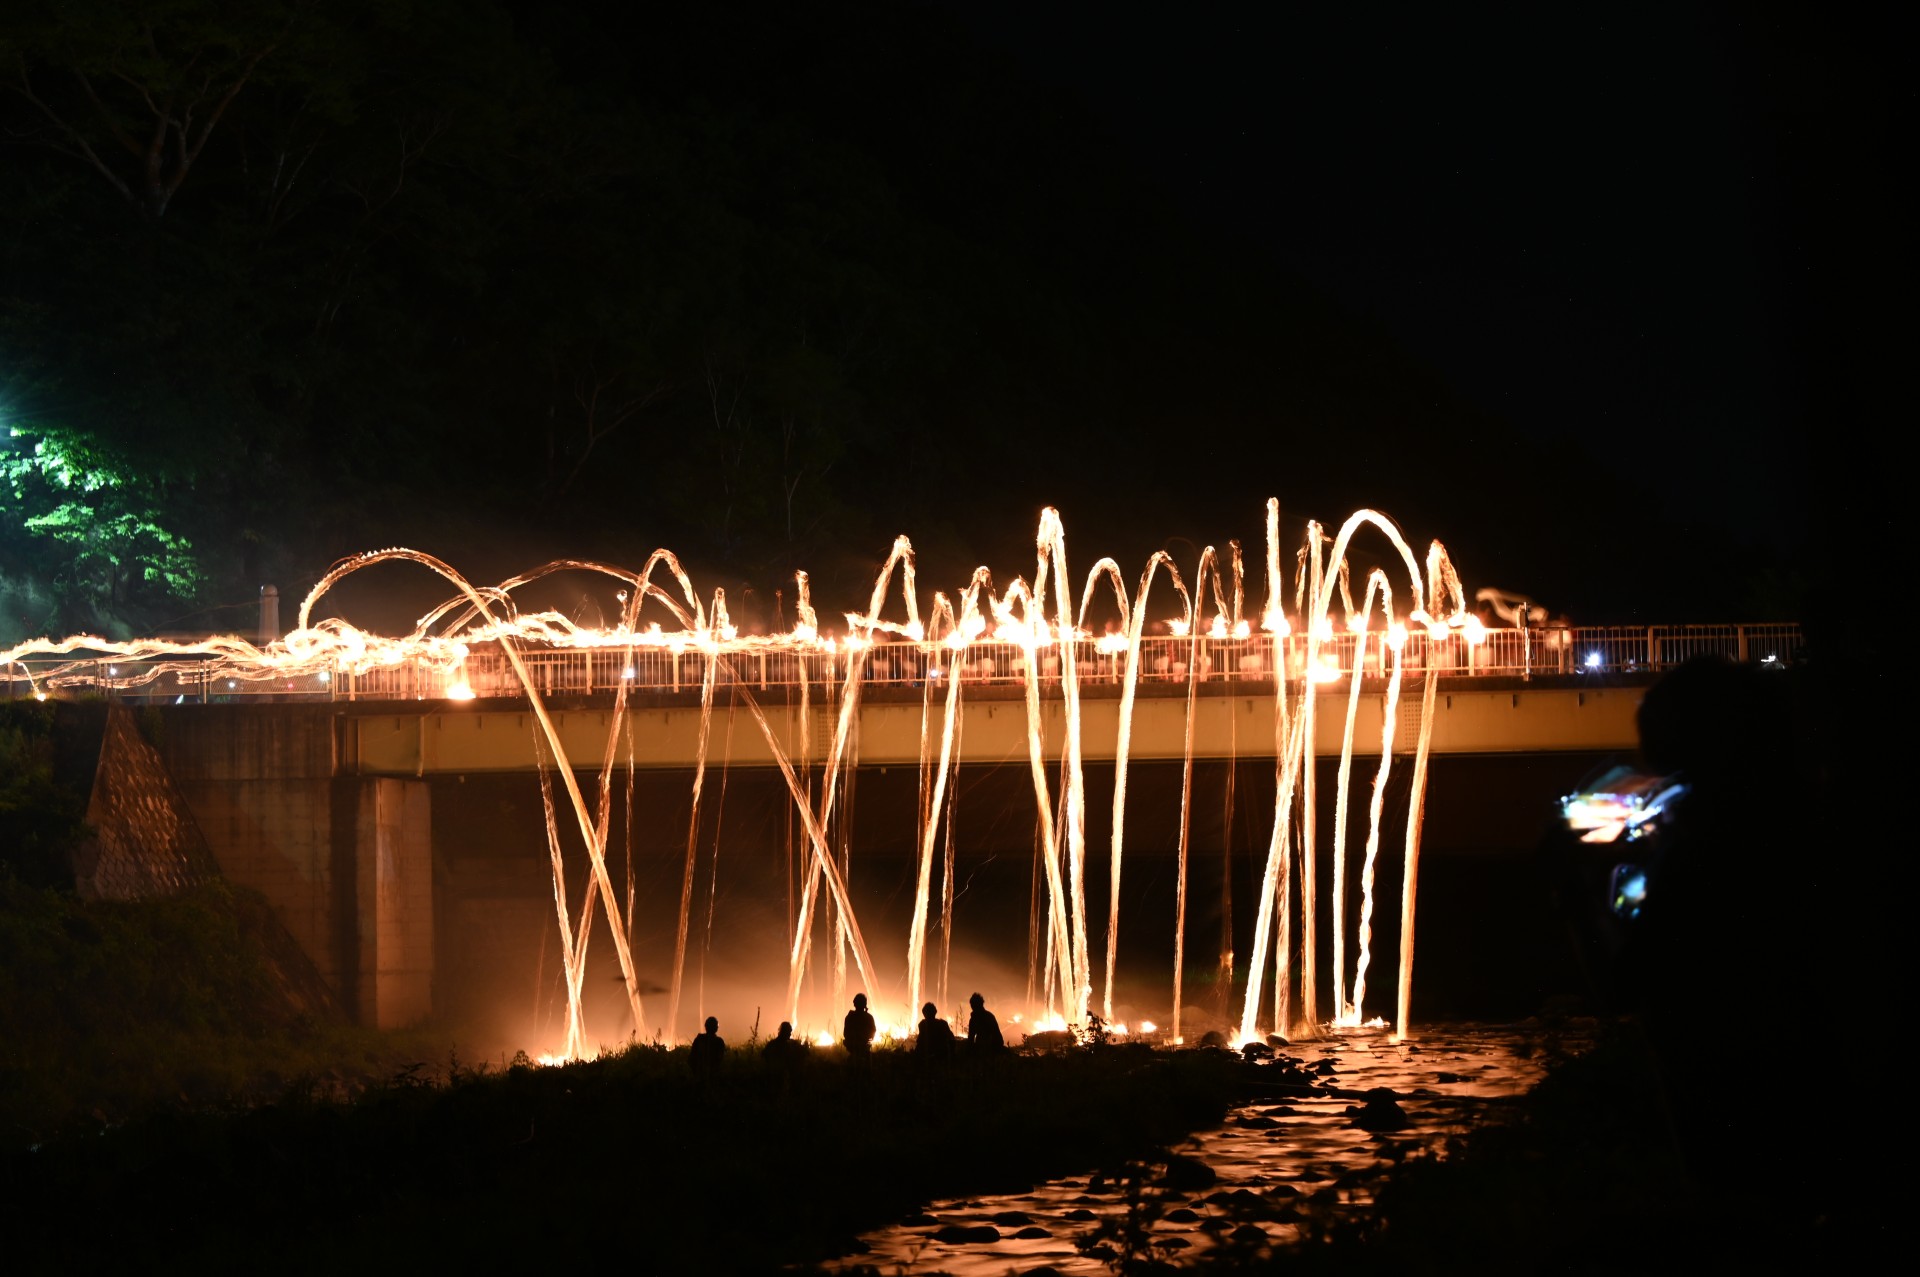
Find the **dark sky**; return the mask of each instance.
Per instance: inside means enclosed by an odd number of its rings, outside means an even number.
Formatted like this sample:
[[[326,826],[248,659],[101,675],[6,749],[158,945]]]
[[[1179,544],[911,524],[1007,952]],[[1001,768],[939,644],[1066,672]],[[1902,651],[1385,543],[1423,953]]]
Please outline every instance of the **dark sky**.
[[[446,550],[489,581],[558,556],[637,561],[668,545],[705,581],[768,594],[804,566],[831,608],[859,603],[896,532],[913,537],[928,588],[956,589],[983,562],[1001,583],[1032,571],[1034,523],[1043,504],[1061,508],[1080,569],[1104,553],[1134,572],[1160,547],[1191,570],[1201,547],[1238,539],[1257,561],[1264,500],[1281,500],[1285,541],[1369,505],[1399,520],[1417,549],[1444,540],[1468,585],[1523,591],[1581,624],[1804,617],[1829,572],[1852,594],[1890,557],[1904,403],[1908,216],[1896,193],[1910,147],[1896,125],[1914,91],[1890,69],[1896,33],[1805,6],[1687,1],[1644,7],[1215,4],[1196,7],[901,0],[798,6],[743,0],[688,6],[506,0],[498,7],[419,6],[381,43],[350,21],[340,47],[382,50],[353,122],[320,130],[333,166],[293,237],[252,235],[261,172],[242,142],[281,126],[273,93],[249,93],[168,217],[167,250],[39,211],[4,255],[32,304],[64,307],[70,384],[100,386],[102,432],[140,456],[162,408],[199,431],[205,385],[236,385],[227,445],[196,448],[195,484],[237,496],[178,511],[202,544],[267,547],[227,556],[244,587],[270,571],[291,595],[340,555],[395,541]],[[367,221],[354,165],[387,162],[383,76],[408,84],[486,164],[433,164],[379,224]],[[620,432],[580,432],[561,375],[611,357],[660,396]],[[16,146],[23,209],[51,193],[114,228],[125,209],[64,155]],[[210,373],[189,377],[116,315],[129,294],[152,302],[154,331],[191,333]],[[310,271],[351,296],[311,361]],[[240,297],[269,317],[215,339]],[[715,367],[744,409],[719,415]],[[526,71],[526,91],[500,92],[506,64]],[[539,451],[530,476],[497,461]]]
[[[1539,485],[1654,490],[1682,557],[1694,532],[1715,549],[1747,547],[1791,577],[1814,525],[1831,516],[1825,456],[1809,456],[1810,420],[1854,434],[1871,405],[1841,402],[1854,390],[1832,330],[1854,307],[1858,271],[1888,229],[1887,157],[1876,150],[1898,91],[1870,53],[1877,33],[1785,7],[1679,4],[1618,9],[1565,6],[1214,6],[1180,13],[1121,5],[968,6],[982,34],[1016,53],[1035,77],[1074,93],[1202,225],[1245,241],[1392,336],[1473,404],[1527,434],[1577,439],[1585,469],[1537,476]],[[1471,443],[1440,441],[1440,475],[1465,501],[1500,503],[1503,494],[1476,483]],[[1650,567],[1667,546],[1633,546],[1634,526],[1589,529],[1621,543],[1622,560]],[[1795,583],[1774,592],[1785,607]]]

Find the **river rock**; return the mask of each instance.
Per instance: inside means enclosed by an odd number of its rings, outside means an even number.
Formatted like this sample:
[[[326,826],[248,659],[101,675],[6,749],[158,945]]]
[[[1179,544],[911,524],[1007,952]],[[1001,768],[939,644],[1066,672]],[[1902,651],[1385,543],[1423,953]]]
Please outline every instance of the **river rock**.
[[[1177,1191],[1191,1191],[1210,1186],[1216,1182],[1218,1177],[1210,1166],[1196,1159],[1177,1154],[1168,1155],[1165,1170],[1159,1181],[1162,1186]]]
[[[949,1224],[937,1230],[933,1235],[935,1239],[944,1243],[957,1245],[964,1244],[991,1243],[999,1240],[1001,1235],[998,1229],[987,1224],[973,1225]]]
[[[1387,1088],[1375,1088],[1367,1092],[1365,1106],[1349,1106],[1345,1111],[1355,1127],[1374,1132],[1404,1130],[1412,1121],[1398,1103],[1395,1093]]]

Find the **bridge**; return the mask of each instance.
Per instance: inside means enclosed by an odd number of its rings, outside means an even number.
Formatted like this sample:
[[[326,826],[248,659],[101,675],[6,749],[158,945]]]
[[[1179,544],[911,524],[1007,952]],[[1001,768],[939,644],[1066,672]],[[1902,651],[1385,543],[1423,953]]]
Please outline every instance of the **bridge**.
[[[578,771],[613,764],[670,779],[700,761],[703,718],[759,714],[767,727],[709,734],[708,766],[766,771],[778,761],[825,760],[841,708],[854,698],[852,765],[918,769],[958,679],[956,766],[1025,770],[1035,726],[1050,770],[1061,762],[1070,691],[1078,701],[1081,756],[1095,767],[1114,765],[1124,704],[1131,700],[1129,758],[1148,765],[1190,756],[1223,764],[1275,756],[1276,663],[1295,714],[1313,689],[1313,755],[1338,760],[1353,704],[1355,755],[1377,755],[1388,713],[1396,716],[1395,753],[1412,750],[1432,679],[1430,750],[1438,757],[1589,755],[1633,750],[1640,697],[1665,670],[1703,654],[1775,668],[1800,657],[1795,625],[1489,630],[1478,641],[1414,632],[1395,651],[1357,636],[1152,636],[1142,639],[1130,698],[1125,647],[1094,638],[1074,643],[1070,687],[1061,648],[982,640],[962,648],[900,640],[867,647],[746,644],[722,653],[687,644],[517,649],[568,763]],[[452,660],[283,673],[174,656],[16,661],[4,671],[9,696],[108,703],[123,729],[107,732],[89,816],[104,832],[90,881],[96,894],[138,894],[158,837],[181,866],[194,858],[168,830],[190,829],[223,875],[263,892],[316,965],[362,1022],[396,1027],[425,1018],[457,975],[439,971],[449,928],[477,936],[487,926],[467,916],[491,898],[459,868],[434,815],[469,779],[533,772],[539,763],[535,706],[503,648],[476,643]],[[708,668],[713,676],[711,711],[701,709]]]
[[[621,746],[621,762],[641,767],[690,767],[698,760],[703,680],[711,660],[718,706],[759,706],[768,717],[773,737],[748,732],[734,739],[726,762],[748,767],[826,755],[834,725],[832,713],[798,714],[801,699],[823,710],[857,690],[859,758],[863,764],[893,765],[919,761],[930,716],[937,720],[952,680],[959,679],[960,761],[1000,763],[1026,757],[1032,723],[1023,703],[1030,678],[1039,700],[1041,740],[1058,745],[1066,729],[1063,651],[983,638],[960,649],[932,642],[786,645],[748,641],[726,652],[706,652],[685,641],[559,648],[525,644],[516,652],[577,768],[603,765],[616,695],[636,716]],[[6,669],[8,696],[95,693],[141,705],[325,703],[335,710],[334,767],[350,775],[413,775],[532,769],[526,682],[496,641],[469,647],[454,661],[405,661],[361,667],[346,662],[293,674],[210,659],[166,657],[17,661]],[[1485,630],[1474,637],[1409,633],[1398,651],[1402,689],[1393,708],[1403,727],[1418,727],[1419,691],[1428,677],[1441,682],[1430,748],[1441,754],[1633,748],[1640,690],[1665,670],[1700,655],[1783,669],[1803,647],[1798,625],[1779,623],[1628,627],[1535,627]],[[1380,740],[1396,653],[1350,633],[1324,636],[1143,636],[1131,680],[1125,643],[1082,638],[1072,654],[1084,758],[1115,758],[1124,694],[1132,682],[1131,757],[1180,758],[1189,751],[1201,758],[1272,755],[1275,666],[1284,662],[1292,697],[1310,685],[1320,703],[1342,707],[1359,679],[1355,739]],[[1316,718],[1315,753],[1339,752],[1346,731],[1343,711]]]

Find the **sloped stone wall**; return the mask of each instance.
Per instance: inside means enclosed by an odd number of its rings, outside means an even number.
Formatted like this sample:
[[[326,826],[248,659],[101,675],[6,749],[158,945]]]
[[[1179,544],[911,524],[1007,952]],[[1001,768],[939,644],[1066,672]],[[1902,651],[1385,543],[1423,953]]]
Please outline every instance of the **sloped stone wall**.
[[[85,899],[131,900],[170,895],[218,877],[220,871],[199,828],[156,750],[141,737],[130,709],[117,705],[109,707],[86,817],[93,833],[75,855],[75,890]]]

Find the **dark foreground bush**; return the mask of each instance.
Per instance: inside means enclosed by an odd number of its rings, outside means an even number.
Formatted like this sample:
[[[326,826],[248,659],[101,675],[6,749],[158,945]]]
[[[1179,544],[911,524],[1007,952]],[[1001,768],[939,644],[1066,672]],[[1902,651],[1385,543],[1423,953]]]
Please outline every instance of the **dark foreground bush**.
[[[754,1052],[734,1051],[710,1085],[693,1078],[684,1052],[637,1046],[616,1055],[565,1067],[456,1072],[443,1083],[404,1073],[348,1105],[293,1099],[240,1113],[159,1114],[95,1138],[63,1141],[7,1156],[0,1190],[9,1204],[3,1253],[87,1268],[133,1263],[148,1270],[323,1272],[425,1265],[496,1271],[509,1266],[612,1262],[636,1272],[756,1272],[843,1252],[857,1232],[890,1221],[933,1196],[1006,1190],[1123,1158],[1223,1117],[1234,1085],[1235,1063],[1222,1053],[1159,1054],[1112,1050],[965,1061],[931,1074],[908,1053],[880,1051],[864,1070],[833,1058],[813,1059],[790,1076],[771,1069]]]
[[[288,964],[274,962],[275,941],[285,942],[259,896],[216,882],[175,897],[139,902],[82,901],[70,893],[31,886],[0,870],[0,1147],[16,1147],[99,1129],[160,1108],[232,1108],[276,1097],[293,1085],[345,1093],[420,1054],[425,1041],[359,1030],[312,1010],[314,1000],[305,990],[289,988]]]

